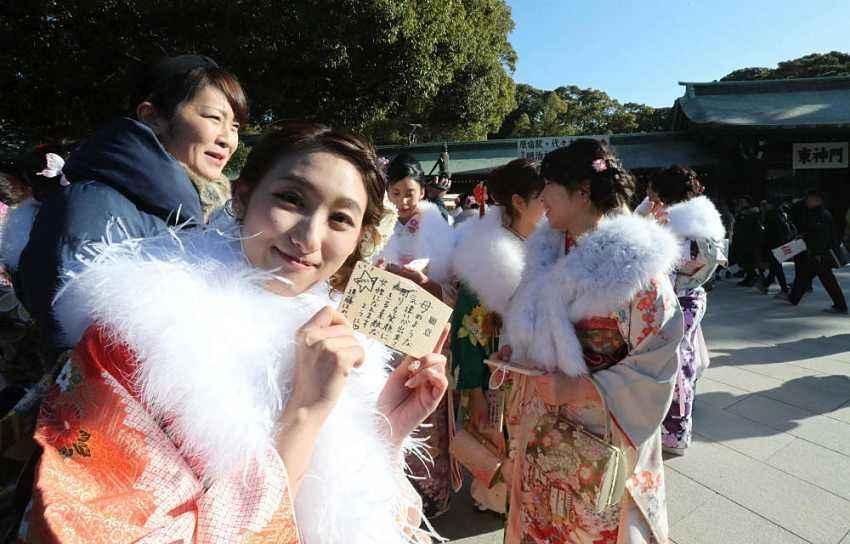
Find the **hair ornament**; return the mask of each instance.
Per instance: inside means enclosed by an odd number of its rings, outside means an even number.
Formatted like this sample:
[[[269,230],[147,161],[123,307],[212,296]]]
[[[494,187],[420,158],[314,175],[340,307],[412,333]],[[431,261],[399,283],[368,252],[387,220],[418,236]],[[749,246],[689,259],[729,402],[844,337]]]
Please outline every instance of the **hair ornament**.
[[[598,158],[591,162],[591,166],[595,172],[600,173],[605,171],[609,168],[606,160],[602,158]]]

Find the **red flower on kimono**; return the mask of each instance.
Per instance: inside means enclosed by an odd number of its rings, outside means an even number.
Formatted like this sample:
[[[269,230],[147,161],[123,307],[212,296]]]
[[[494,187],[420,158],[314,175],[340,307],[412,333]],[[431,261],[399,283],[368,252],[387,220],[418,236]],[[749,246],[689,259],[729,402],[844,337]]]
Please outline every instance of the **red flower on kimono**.
[[[46,402],[42,414],[42,424],[44,437],[47,442],[58,449],[61,454],[66,457],[70,457],[75,453],[84,456],[90,456],[91,452],[86,444],[91,435],[86,431],[80,428],[80,409],[70,402]]]
[[[632,485],[640,490],[641,493],[646,493],[655,489],[661,485],[661,474],[655,474],[649,470],[645,470],[640,473],[631,477]]]
[[[578,474],[579,480],[583,486],[586,486],[593,483],[597,480],[597,475],[594,469],[594,467],[588,464],[582,464],[578,469]]]
[[[656,323],[657,314],[656,301],[658,297],[657,286],[655,280],[651,280],[651,287],[640,294],[636,307],[641,313],[641,319],[645,324],[637,341],[638,344],[651,335],[660,333],[660,329]]]

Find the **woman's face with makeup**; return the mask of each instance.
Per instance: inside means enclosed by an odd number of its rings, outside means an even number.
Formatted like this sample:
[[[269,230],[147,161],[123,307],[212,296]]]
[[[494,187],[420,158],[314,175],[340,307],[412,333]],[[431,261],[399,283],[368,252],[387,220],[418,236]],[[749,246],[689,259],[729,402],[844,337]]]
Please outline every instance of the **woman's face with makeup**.
[[[276,275],[291,283],[278,282],[270,287],[286,297],[300,294],[315,284],[329,279],[355,250],[361,238],[362,224],[368,198],[361,173],[352,163],[332,153],[319,151],[282,156],[255,187],[247,199],[240,198],[245,213],[242,228],[244,252],[251,263],[258,268],[276,271]]]

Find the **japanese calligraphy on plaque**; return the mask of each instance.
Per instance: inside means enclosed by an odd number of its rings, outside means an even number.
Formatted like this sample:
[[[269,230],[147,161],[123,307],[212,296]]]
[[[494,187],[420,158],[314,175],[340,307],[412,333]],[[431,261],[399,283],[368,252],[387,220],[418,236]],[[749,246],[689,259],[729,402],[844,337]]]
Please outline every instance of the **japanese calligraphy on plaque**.
[[[354,330],[371,337],[398,351],[414,357],[420,357],[432,352],[452,313],[451,308],[412,281],[362,262],[357,263],[346,288],[340,306],[340,311],[347,317]]]
[[[848,156],[848,142],[822,142],[818,143],[793,143],[793,169],[828,169],[847,168],[850,163]]]

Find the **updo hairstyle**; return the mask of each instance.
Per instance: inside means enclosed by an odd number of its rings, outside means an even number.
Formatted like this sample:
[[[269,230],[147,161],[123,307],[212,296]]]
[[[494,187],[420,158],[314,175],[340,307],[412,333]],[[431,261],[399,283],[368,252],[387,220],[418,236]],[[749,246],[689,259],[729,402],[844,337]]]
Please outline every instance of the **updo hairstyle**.
[[[408,153],[401,153],[393,158],[389,163],[386,168],[387,187],[405,178],[410,177],[420,185],[420,188],[424,188],[426,176],[420,163],[415,157]]]
[[[563,186],[571,193],[581,189],[588,189],[590,201],[599,212],[605,214],[623,207],[629,203],[635,189],[634,178],[605,142],[587,138],[579,138],[567,146],[552,151],[545,156],[541,165],[541,175],[548,182],[556,183]]]
[[[486,182],[488,193],[497,205],[502,206],[504,210],[503,221],[507,227],[514,220],[517,213],[513,206],[512,199],[514,193],[527,201],[537,197],[546,185],[540,173],[538,162],[529,159],[521,158],[513,160],[508,163],[493,170],[489,175]]]
[[[704,189],[695,171],[690,168],[678,165],[674,165],[657,173],[650,179],[649,186],[651,189],[665,205],[670,205],[685,201],[702,194]]]

